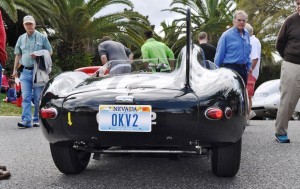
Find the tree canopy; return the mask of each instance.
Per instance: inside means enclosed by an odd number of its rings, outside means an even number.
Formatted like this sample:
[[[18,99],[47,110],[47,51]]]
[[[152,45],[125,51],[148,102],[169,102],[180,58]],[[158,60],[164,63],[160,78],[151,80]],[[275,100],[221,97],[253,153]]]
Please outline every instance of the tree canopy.
[[[121,42],[133,50],[137,58],[140,54],[140,48],[143,44],[145,40],[143,34],[145,30],[149,29],[151,24],[148,19],[148,17],[141,14],[137,11],[133,11],[133,3],[129,0],[21,0],[0,0],[0,4],[9,33],[8,32],[9,43],[11,38],[16,38],[23,32],[22,19],[24,15],[29,14],[35,17],[39,28],[47,32],[52,44],[54,44],[59,59],[64,59],[76,53],[81,53],[92,52],[94,47],[102,36],[108,35]],[[192,31],[195,40],[199,32],[204,31],[208,33],[211,43],[216,46],[220,36],[227,28],[232,26],[232,15],[236,9],[243,9],[248,13],[249,17],[248,22],[253,26],[255,35],[259,38],[262,44],[262,65],[275,63],[273,53],[276,52],[274,46],[277,34],[281,25],[286,17],[294,11],[293,1],[287,0],[278,0],[270,1],[258,0],[254,1],[240,0],[173,0],[170,5],[169,9],[163,10],[179,13],[182,17],[175,20],[171,23],[162,22],[161,25],[163,29],[161,32],[162,36],[156,34],[155,38],[166,43],[177,55],[185,43],[185,26],[186,6],[191,7]],[[108,14],[97,16],[107,7],[115,4],[122,4],[128,7],[122,11],[113,11]]]

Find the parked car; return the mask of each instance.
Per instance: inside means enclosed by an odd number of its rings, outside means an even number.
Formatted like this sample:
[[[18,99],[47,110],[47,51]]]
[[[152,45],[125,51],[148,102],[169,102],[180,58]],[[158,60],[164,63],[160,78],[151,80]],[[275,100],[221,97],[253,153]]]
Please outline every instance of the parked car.
[[[263,83],[256,89],[254,95],[252,99],[253,101],[252,109],[255,113],[256,114],[255,118],[264,119],[276,119],[277,111],[279,107],[280,101],[280,93],[279,89],[280,83],[280,79],[274,79],[276,80],[271,80]],[[296,106],[295,111],[292,117],[292,119],[296,120],[300,120],[300,102],[299,100]]]
[[[148,64],[150,60],[123,61],[122,63],[130,63],[132,67],[132,73],[119,75],[110,75],[104,68],[89,75],[84,70],[63,73],[49,80],[43,91],[40,106],[40,121],[44,135],[49,142],[53,160],[58,169],[64,174],[78,174],[87,168],[92,152],[96,160],[100,154],[133,153],[182,154],[201,155],[211,155],[212,172],[218,176],[229,177],[236,175],[240,166],[242,139],[246,124],[247,96],[242,79],[236,72],[223,68],[210,70],[201,66],[205,64],[200,47],[191,43],[190,20],[190,10],[187,9],[187,41],[176,62],[175,69],[168,73],[149,71],[148,67],[154,66],[158,69],[165,66],[156,63]]]

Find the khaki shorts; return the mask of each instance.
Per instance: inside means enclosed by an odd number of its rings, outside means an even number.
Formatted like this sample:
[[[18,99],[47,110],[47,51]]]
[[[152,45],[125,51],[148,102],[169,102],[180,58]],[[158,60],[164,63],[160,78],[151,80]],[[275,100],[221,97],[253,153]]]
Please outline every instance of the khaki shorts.
[[[248,75],[247,83],[247,87],[248,95],[249,97],[253,97],[254,95],[254,89],[256,81],[256,78],[251,74],[252,75]]]

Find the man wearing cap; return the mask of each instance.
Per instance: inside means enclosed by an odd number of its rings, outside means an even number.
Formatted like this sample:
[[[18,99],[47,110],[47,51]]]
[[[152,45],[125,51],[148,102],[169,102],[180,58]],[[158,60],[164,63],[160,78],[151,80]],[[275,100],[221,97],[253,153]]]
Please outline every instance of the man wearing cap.
[[[36,86],[33,81],[34,75],[34,71],[33,69],[36,62],[36,56],[32,53],[35,51],[44,50],[42,49],[48,50],[51,55],[52,53],[52,48],[46,36],[35,30],[36,23],[33,17],[28,15],[23,18],[23,25],[26,31],[26,32],[19,37],[14,50],[15,57],[13,75],[16,79],[18,76],[17,70],[19,66],[23,67],[20,77],[23,102],[22,100],[22,121],[18,123],[18,126],[22,128],[39,127],[38,116],[38,110],[40,95],[43,89],[43,86]],[[31,104],[32,94],[34,99],[34,114],[32,119],[31,108]]]

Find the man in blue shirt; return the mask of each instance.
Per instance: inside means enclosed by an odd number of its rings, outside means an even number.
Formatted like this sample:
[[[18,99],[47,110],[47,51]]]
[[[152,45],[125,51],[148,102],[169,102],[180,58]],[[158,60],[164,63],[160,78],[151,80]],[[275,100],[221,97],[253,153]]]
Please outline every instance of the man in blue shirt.
[[[215,58],[215,64],[220,67],[225,67],[234,70],[241,75],[244,81],[245,85],[247,84],[247,78],[248,72],[251,73],[251,64],[250,57],[251,49],[249,33],[244,29],[247,21],[248,16],[245,11],[241,10],[237,10],[234,14],[233,21],[233,27],[224,32],[218,42]]]
[[[26,33],[19,37],[14,50],[15,58],[13,75],[15,78],[18,77],[17,69],[20,65],[24,66],[20,76],[22,95],[23,100],[22,103],[22,121],[18,123],[18,126],[22,128],[29,128],[33,125],[35,127],[39,127],[38,116],[38,112],[40,96],[44,86],[36,86],[33,80],[34,76],[34,64],[36,64],[36,56],[32,53],[35,51],[44,50],[42,49],[48,50],[52,55],[52,48],[46,36],[35,30],[36,23],[33,17],[28,15],[23,18],[23,23]],[[34,100],[35,107],[34,108],[33,123],[32,125],[32,120],[31,105],[32,93]]]

